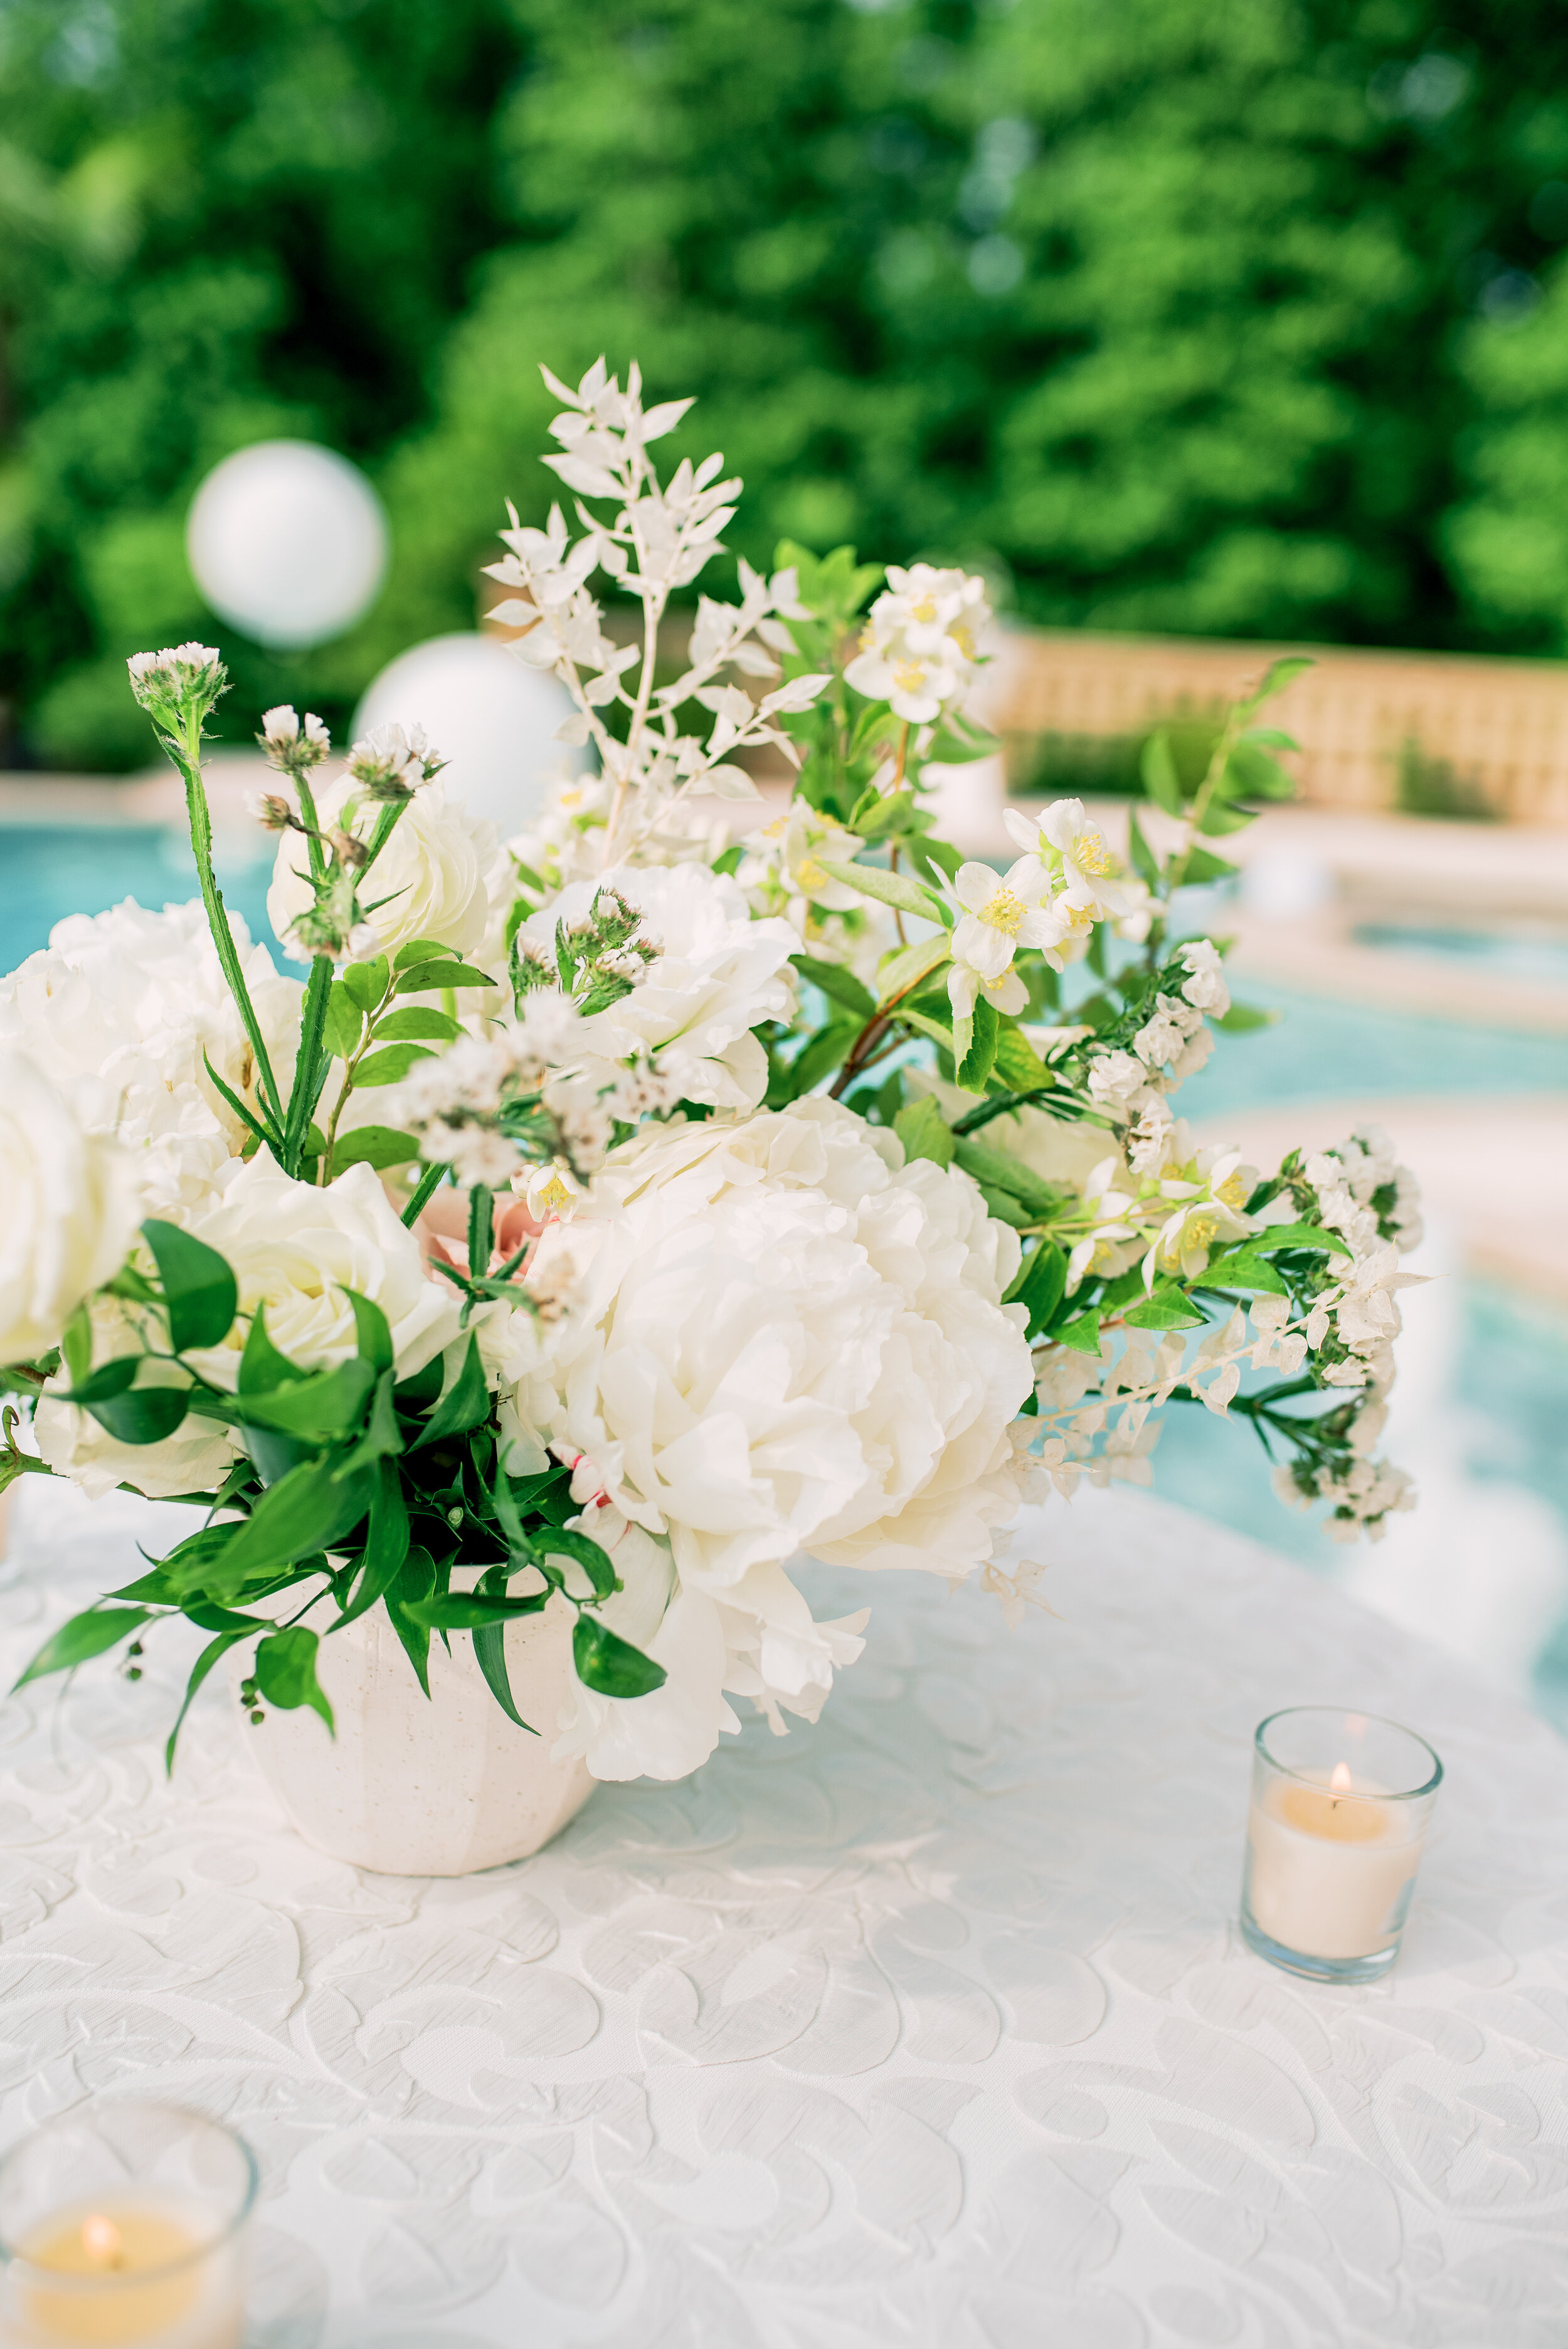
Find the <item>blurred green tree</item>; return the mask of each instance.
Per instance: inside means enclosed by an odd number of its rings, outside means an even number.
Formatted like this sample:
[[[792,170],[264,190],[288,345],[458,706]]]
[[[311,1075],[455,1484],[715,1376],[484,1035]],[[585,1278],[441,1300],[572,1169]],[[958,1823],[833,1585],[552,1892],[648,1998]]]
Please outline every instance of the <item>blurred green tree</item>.
[[[268,698],[305,694],[335,717],[381,659],[438,628],[467,626],[504,492],[537,516],[552,486],[535,460],[551,406],[536,373],[639,356],[655,391],[702,394],[678,447],[720,446],[748,483],[741,550],[765,560],[778,536],[982,563],[1025,616],[1053,624],[1553,652],[1568,631],[1568,292],[1552,274],[1568,233],[1568,17],[1540,0],[10,0],[1,53],[0,241],[8,456],[0,473],[1,678],[43,756],[106,763],[139,755],[116,664],[135,643],[206,627],[182,556],[183,508],[202,471],[232,446],[279,430],[320,436],[371,466],[393,512],[395,564],[378,607],[344,641],[301,658],[235,644],[234,731]]]

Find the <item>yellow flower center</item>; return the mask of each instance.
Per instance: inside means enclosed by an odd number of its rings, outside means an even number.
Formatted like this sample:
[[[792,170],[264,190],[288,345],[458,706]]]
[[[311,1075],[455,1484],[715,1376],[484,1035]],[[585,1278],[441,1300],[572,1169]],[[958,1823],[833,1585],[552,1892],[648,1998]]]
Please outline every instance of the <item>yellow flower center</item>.
[[[1207,1248],[1214,1237],[1218,1227],[1218,1219],[1210,1213],[1201,1212],[1188,1218],[1181,1238],[1186,1247]]]
[[[813,856],[808,856],[801,860],[796,869],[796,877],[800,885],[808,889],[821,886],[827,884],[830,877]]]
[[[1094,918],[1091,910],[1081,906],[1067,905],[1062,910],[1066,913],[1070,927],[1076,930],[1092,927]]]
[[[925,683],[925,667],[923,662],[915,660],[905,660],[895,665],[893,670],[894,684],[900,690],[908,692],[918,691]]]
[[[1014,975],[1010,969],[998,974],[995,978],[983,978],[981,983],[985,991],[996,993],[1006,988]]]
[[[582,803],[583,792],[578,790],[569,790],[562,792],[559,799],[559,805],[563,811],[570,812],[574,810]]]
[[[552,1212],[558,1211],[570,1201],[572,1195],[558,1174],[552,1174],[549,1182],[539,1194],[539,1204]]]
[[[1016,936],[1020,926],[1026,909],[1021,900],[1008,888],[1004,885],[981,911],[979,919],[1005,935]]]
[[[911,608],[911,617],[918,623],[929,625],[936,618],[936,611],[934,601],[928,594],[917,604]]]
[[[1249,1190],[1238,1171],[1232,1174],[1217,1189],[1215,1196],[1233,1209],[1241,1210],[1244,1207]]]
[[[782,838],[788,828],[789,817],[779,817],[762,829],[762,837],[772,840]]]
[[[1089,827],[1079,833],[1075,843],[1074,854],[1076,861],[1085,873],[1095,874],[1106,874],[1111,870],[1111,860],[1099,833]]]
[[[972,634],[966,623],[960,621],[950,627],[947,633],[952,642],[955,645],[965,658],[971,659],[975,657],[975,647]]]

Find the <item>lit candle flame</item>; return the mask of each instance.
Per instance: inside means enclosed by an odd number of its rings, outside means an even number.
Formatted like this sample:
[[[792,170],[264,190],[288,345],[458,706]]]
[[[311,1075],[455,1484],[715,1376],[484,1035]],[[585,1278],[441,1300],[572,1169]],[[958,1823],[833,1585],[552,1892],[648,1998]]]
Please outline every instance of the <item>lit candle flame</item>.
[[[91,2215],[83,2221],[81,2232],[84,2248],[93,2263],[102,2266],[117,2264],[120,2255],[122,2240],[119,2229],[110,2219],[102,2215]]]
[[[1346,1764],[1340,1762],[1334,1766],[1329,1783],[1331,1794],[1340,1794],[1351,1791],[1353,1785],[1352,1772]]]

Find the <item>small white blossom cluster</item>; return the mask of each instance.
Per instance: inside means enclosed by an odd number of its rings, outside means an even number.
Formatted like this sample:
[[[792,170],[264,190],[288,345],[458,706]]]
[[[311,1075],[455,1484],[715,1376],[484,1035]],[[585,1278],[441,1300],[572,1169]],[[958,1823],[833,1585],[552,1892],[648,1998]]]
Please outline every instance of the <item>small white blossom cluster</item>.
[[[700,598],[686,670],[668,685],[655,686],[654,668],[659,623],[673,591],[692,584],[720,548],[741,483],[721,478],[722,456],[681,462],[664,482],[647,453],[649,444],[673,429],[692,402],[685,398],[643,409],[639,371],[633,366],[624,392],[599,360],[573,392],[545,369],[545,382],[564,406],[550,428],[562,451],[543,460],[575,494],[583,535],[574,540],[558,505],[542,530],[512,522],[501,537],[511,552],[488,574],[520,592],[495,607],[490,617],[524,631],[514,648],[528,665],[556,674],[576,705],[559,739],[593,745],[613,789],[605,854],[620,854],[667,823],[672,802],[701,792],[741,800],[758,796],[734,753],[769,745],[798,763],[798,750],[776,720],[810,707],[830,680],[825,674],[797,677],[754,699],[742,687],[720,679],[726,667],[758,678],[779,674],[772,652],[794,649],[783,619],[807,617],[789,569],[765,579],[742,560],[738,606]],[[645,623],[639,642],[621,647],[605,633],[602,609],[586,585],[596,570],[642,602]],[[713,714],[707,740],[680,730],[676,712],[693,700]],[[624,736],[600,716],[614,707],[627,712]],[[593,514],[581,500],[610,501],[610,517]]]
[[[1179,952],[1188,975],[1178,996],[1158,993],[1150,1015],[1131,1040],[1131,1049],[1108,1048],[1092,1052],[1087,1089],[1097,1102],[1114,1114],[1136,1120],[1150,1112],[1158,1127],[1165,1095],[1202,1068],[1213,1050],[1213,1035],[1205,1024],[1206,1018],[1223,1019],[1232,1004],[1220,955],[1209,939],[1189,941]]]
[[[959,915],[952,933],[948,989],[955,1018],[970,1018],[982,993],[1000,1015],[1016,1016],[1027,1007],[1027,990],[1013,962],[1018,948],[1036,948],[1057,972],[1086,955],[1097,923],[1108,923],[1130,941],[1142,939],[1150,927],[1150,904],[1147,884],[1122,870],[1078,799],[1057,801],[1037,819],[1009,809],[1003,819],[1023,854],[1003,876],[983,862],[962,864],[950,886]],[[1162,1029],[1149,1038],[1150,1049],[1140,1062],[1124,1053],[1107,1056],[1119,1064],[1111,1082],[1129,1099],[1153,1094],[1144,1061],[1156,1068],[1171,1054],[1155,1056],[1152,1047],[1165,1039]],[[1202,1009],[1194,997],[1173,1009],[1190,1017],[1182,1041],[1202,1027]],[[1200,1064],[1206,1052],[1179,1071],[1182,1076]]]
[[[913,726],[930,725],[962,704],[973,682],[981,636],[991,616],[983,580],[956,569],[917,564],[908,569],[890,566],[887,587],[872,604],[861,636],[859,652],[844,671],[848,684],[871,700],[887,700],[896,717]]]
[[[156,718],[191,696],[209,701],[222,687],[224,672],[219,650],[191,641],[177,647],[135,653],[128,658],[127,667],[132,691],[139,704]]]
[[[1325,1226],[1339,1232],[1357,1250],[1368,1248],[1378,1236],[1391,1239],[1402,1253],[1418,1246],[1422,1234],[1418,1185],[1410,1169],[1396,1163],[1392,1143],[1380,1129],[1371,1128],[1307,1160],[1304,1172],[1317,1195],[1321,1219]]]
[[[539,990],[526,998],[515,1024],[493,1029],[484,1036],[461,1038],[444,1053],[418,1061],[396,1091],[389,1110],[405,1130],[418,1134],[423,1159],[449,1164],[460,1184],[495,1188],[510,1183],[524,1164],[523,1152],[497,1124],[503,1108],[520,1095],[546,1090],[552,1074],[572,1061],[582,1024],[574,1004],[558,991]]]

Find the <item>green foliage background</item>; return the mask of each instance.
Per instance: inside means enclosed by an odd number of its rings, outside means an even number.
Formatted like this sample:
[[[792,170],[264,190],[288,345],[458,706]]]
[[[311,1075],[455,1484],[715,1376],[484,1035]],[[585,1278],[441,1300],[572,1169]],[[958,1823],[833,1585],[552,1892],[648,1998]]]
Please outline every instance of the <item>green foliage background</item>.
[[[551,409],[535,371],[640,356],[655,395],[702,393],[681,448],[720,446],[748,484],[738,548],[765,559],[778,538],[985,563],[1024,616],[1058,625],[1561,654],[1568,629],[1568,16],[1535,0],[11,0],[0,12],[0,678],[22,758],[113,768],[145,755],[120,663],[137,647],[214,631],[184,567],[183,511],[203,471],[234,446],[279,432],[324,439],[367,466],[392,512],[395,564],[379,605],[348,638],[308,656],[273,657],[221,631],[236,678],[229,731],[279,697],[304,697],[340,722],[370,674],[406,643],[473,620],[476,573],[506,493],[537,515],[551,486],[534,460]]]

